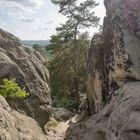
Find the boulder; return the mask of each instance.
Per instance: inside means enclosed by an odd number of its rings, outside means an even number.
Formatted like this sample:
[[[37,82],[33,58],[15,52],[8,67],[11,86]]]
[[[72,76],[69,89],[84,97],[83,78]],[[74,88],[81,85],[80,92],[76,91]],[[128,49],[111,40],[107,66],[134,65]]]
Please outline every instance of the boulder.
[[[140,138],[140,87],[140,82],[131,82],[124,85],[123,89],[119,89],[115,94],[116,94],[112,99],[110,103],[106,105],[106,107],[99,113],[95,115],[94,115],[87,120],[86,121],[74,124],[69,127],[66,134],[66,140],[117,140],[139,140]]]
[[[64,108],[60,107],[56,108],[53,108],[53,111],[54,117],[57,121],[64,122],[62,121],[67,121],[72,118],[75,114],[68,110]]]
[[[49,73],[47,67],[46,69],[45,61],[41,54],[33,49],[22,46],[21,43],[20,39],[19,39],[11,34],[1,29],[0,30],[0,83],[3,81],[1,80],[5,78],[12,79],[10,78],[15,78],[17,83],[22,87],[25,87],[26,91],[30,94],[28,98],[21,100],[8,100],[9,105],[16,110],[31,117],[36,119],[39,124],[43,127],[46,123],[50,115],[51,106],[51,101],[50,90],[48,85],[49,79]]]
[[[5,99],[1,96],[0,97],[0,140],[47,140],[47,138],[42,131],[38,124],[35,120],[31,118],[21,114],[16,111],[13,111],[9,106]]]

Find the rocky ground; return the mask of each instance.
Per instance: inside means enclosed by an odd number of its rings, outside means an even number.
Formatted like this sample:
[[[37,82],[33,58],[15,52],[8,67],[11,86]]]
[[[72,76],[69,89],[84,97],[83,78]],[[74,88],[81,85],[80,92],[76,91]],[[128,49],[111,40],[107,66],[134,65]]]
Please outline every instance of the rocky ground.
[[[47,138],[38,124],[34,119],[21,114],[21,113],[18,112],[11,109],[5,99],[1,96],[0,97],[0,140],[47,140]]]
[[[66,140],[66,138],[65,138],[67,130],[71,125],[76,124],[77,124],[78,121],[80,116],[79,115],[75,115],[75,116],[66,121],[60,122],[56,121],[56,126],[51,128],[50,126],[49,131],[45,132],[47,133],[47,136],[48,140]]]
[[[39,126],[37,122],[33,119],[22,114],[10,108],[10,107],[6,101],[1,95],[0,97],[0,140],[64,140],[67,129],[72,123],[75,123],[76,117],[74,117],[67,121],[63,122],[56,121],[54,118],[51,118],[49,122],[47,123],[44,132],[45,130],[45,134]]]
[[[49,131],[47,134],[47,136],[48,140],[64,140],[67,129],[69,126],[69,121],[65,122],[58,122],[57,126],[50,130]]]
[[[140,89],[140,82],[131,82],[126,84],[123,88],[117,91],[116,92],[110,103],[99,113],[82,122],[76,123],[70,126],[67,130],[65,139],[68,140],[140,140]]]

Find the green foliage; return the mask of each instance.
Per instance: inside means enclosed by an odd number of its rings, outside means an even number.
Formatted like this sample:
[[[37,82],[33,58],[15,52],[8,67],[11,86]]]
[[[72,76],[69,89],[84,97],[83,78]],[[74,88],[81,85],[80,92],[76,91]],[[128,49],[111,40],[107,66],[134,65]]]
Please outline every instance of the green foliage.
[[[66,98],[61,98],[59,101],[58,105],[61,107],[66,108],[70,107],[69,106],[69,100]]]
[[[79,100],[79,93],[82,92],[81,85],[84,87],[86,85],[85,80],[86,82],[86,72],[85,68],[87,52],[89,44],[88,34],[86,33],[82,34],[79,37],[76,42],[71,41],[68,43],[62,43],[64,44],[58,43],[62,41],[57,39],[56,38],[57,42],[54,42],[52,41],[50,48],[52,53],[52,59],[49,61],[48,66],[50,72],[50,76],[51,80],[50,83],[52,94],[53,96],[57,96],[60,101],[61,106],[64,107],[69,108],[69,105],[70,103],[66,101],[64,97],[67,97],[67,99],[77,102],[77,106],[78,108]],[[57,37],[55,36],[54,36],[55,38]],[[51,39],[54,40],[53,38]],[[62,102],[61,100],[62,98]]]
[[[16,84],[15,79],[7,80],[9,79],[5,79],[4,78],[3,83],[0,89],[0,93],[3,97],[18,98],[24,98],[28,96],[30,95],[24,90],[26,89],[21,89],[17,83]]]
[[[65,97],[61,98],[58,102],[58,106],[65,108],[66,108],[71,111],[73,111],[77,109],[79,105],[75,100],[70,98],[71,97]]]
[[[79,94],[86,91],[81,88],[86,86],[86,82],[85,84],[86,78],[86,63],[87,51],[90,43],[88,33],[83,33],[82,34],[81,29],[85,29],[91,27],[91,26],[96,27],[98,24],[99,18],[95,16],[94,9],[98,4],[93,0],[85,0],[84,2],[78,3],[80,1],[76,0],[52,0],[52,2],[60,7],[60,11],[59,11],[62,15],[66,16],[67,20],[66,23],[59,25],[61,26],[56,28],[57,34],[52,36],[50,42],[49,46],[47,47],[47,51],[49,51],[51,55],[51,58],[48,63],[48,67],[50,72],[50,80],[51,78],[50,84],[51,88],[52,96],[56,96],[60,102],[60,105],[65,107],[68,108],[70,104],[74,103],[75,109],[78,109],[79,101]],[[71,101],[73,102],[68,102]]]
[[[80,0],[52,0],[52,2],[60,7],[60,8],[59,12],[63,15],[67,17],[67,20],[65,24],[61,24],[61,26],[60,27],[56,29],[61,35],[66,37],[67,38],[74,38],[76,40],[79,33],[79,29],[83,28],[92,27],[92,26],[95,27],[98,25],[99,19],[99,18],[95,16],[94,8],[99,5],[93,0],[86,0],[83,2],[78,1]]]

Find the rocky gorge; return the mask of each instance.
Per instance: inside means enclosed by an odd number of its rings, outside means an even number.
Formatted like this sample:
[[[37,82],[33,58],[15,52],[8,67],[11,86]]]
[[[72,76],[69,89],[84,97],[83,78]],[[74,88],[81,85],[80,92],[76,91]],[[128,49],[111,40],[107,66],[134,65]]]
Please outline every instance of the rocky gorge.
[[[16,78],[16,82],[22,87],[24,87],[30,96],[24,99],[16,100],[7,99],[7,101],[0,95],[0,140],[140,140],[140,71],[140,0],[103,0],[106,8],[106,16],[104,19],[103,31],[94,35],[90,45],[87,62],[87,110],[82,112],[87,116],[83,119],[71,119],[74,115],[68,111],[71,117],[66,118],[70,121],[58,123],[57,121],[53,120],[54,129],[50,131],[46,123],[51,120],[49,119],[53,111],[52,106],[51,95],[49,85],[49,73],[44,60],[40,53],[33,49],[27,48],[21,45],[21,40],[9,33],[1,29],[0,30],[0,79],[7,78]],[[57,119],[61,120],[57,114],[61,114],[62,110],[53,109],[55,110]],[[51,133],[55,136],[53,138]]]

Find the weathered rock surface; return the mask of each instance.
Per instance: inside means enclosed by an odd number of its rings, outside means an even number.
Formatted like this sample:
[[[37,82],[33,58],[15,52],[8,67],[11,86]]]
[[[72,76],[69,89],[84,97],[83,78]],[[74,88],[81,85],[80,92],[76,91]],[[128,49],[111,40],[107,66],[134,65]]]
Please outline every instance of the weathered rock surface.
[[[140,21],[140,0],[104,0],[107,14],[104,20],[103,33],[95,35],[92,40],[88,56],[87,67],[87,92],[88,108],[91,115],[94,115],[87,120],[80,123],[76,123],[67,129],[66,140],[139,140],[140,138],[140,86]]]
[[[48,117],[49,119],[50,109],[51,99],[48,84],[49,77],[49,73],[45,65],[45,61],[41,55],[36,51],[32,49],[23,47],[21,44],[20,40],[16,37],[9,33],[0,29],[0,78],[1,80],[5,78],[15,78],[21,87],[25,87],[26,91],[29,92],[30,96],[26,99],[22,100],[15,101],[17,100],[8,100],[9,103],[11,107],[17,110],[17,111],[32,117],[36,119],[41,126],[43,127],[47,121]]]
[[[69,125],[68,126],[68,122],[59,122],[54,119],[55,118],[50,118],[46,125],[45,126],[45,132],[47,135],[48,140],[64,140],[65,134],[66,131]]]
[[[140,9],[139,11],[140,4],[140,0],[105,0],[106,12],[107,14],[104,20],[103,33],[103,37],[100,35],[95,35],[91,44],[88,57],[87,68],[87,74],[88,78],[87,83],[87,89],[89,105],[90,113],[93,114],[99,112],[111,97],[113,92],[123,86],[124,82],[135,81],[140,80],[140,46],[139,48],[140,42]]]
[[[113,97],[110,104],[106,105],[106,107],[99,113],[93,116],[87,120],[87,121],[72,125],[68,128],[66,136],[66,140],[139,140],[140,138],[140,87],[140,82],[131,82],[126,84],[123,88],[116,91],[116,96]]]
[[[0,97],[0,140],[47,140],[47,138],[43,133],[37,122],[33,119],[29,117],[23,115],[17,112],[12,110],[9,106],[5,99],[1,96]]]
[[[68,110],[64,108],[60,107],[56,108],[53,108],[53,111],[54,117],[57,121],[64,122],[72,118],[75,114]]]
[[[87,67],[87,92],[88,104],[91,115],[92,114],[99,112],[100,108],[101,110],[101,106],[103,99],[102,95],[103,87],[102,89],[104,82],[104,50],[103,39],[103,35],[99,34],[96,35],[95,34],[93,40],[92,38],[91,46],[89,50],[88,56]]]

